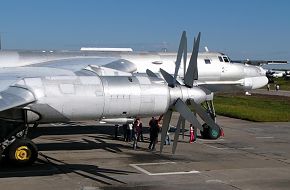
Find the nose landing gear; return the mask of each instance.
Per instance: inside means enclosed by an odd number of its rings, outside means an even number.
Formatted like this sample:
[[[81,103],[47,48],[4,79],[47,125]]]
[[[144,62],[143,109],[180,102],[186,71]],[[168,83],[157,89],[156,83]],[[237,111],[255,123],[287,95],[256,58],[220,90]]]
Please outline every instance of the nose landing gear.
[[[35,162],[37,158],[38,154],[38,151],[36,146],[33,142],[28,139],[17,139],[8,147],[7,148],[6,155],[9,160],[10,161],[15,164],[20,165],[29,165]]]
[[[35,162],[38,156],[38,151],[36,146],[31,140],[27,138],[28,128],[29,127],[26,121],[26,111],[24,111],[24,117],[23,121],[12,121],[0,120],[0,158],[4,157],[7,160],[14,164],[19,165],[29,165]]]
[[[221,136],[222,132],[222,128],[216,129],[211,128],[208,124],[205,123],[201,126],[203,127],[203,131],[200,131],[202,138],[206,139],[210,139],[214,140],[219,138]],[[216,115],[214,107],[213,100],[210,100],[205,102],[205,107],[210,117],[216,122]]]

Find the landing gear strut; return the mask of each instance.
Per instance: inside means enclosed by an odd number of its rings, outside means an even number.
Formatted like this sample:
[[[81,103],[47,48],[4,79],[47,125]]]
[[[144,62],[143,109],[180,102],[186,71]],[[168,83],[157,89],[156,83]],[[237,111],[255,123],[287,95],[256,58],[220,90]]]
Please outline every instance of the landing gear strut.
[[[205,123],[201,126],[203,127],[203,131],[200,131],[202,138],[207,139],[218,139],[221,135],[221,130],[223,129],[214,129],[210,127],[210,126]],[[214,107],[213,100],[210,100],[205,102],[205,107],[208,113],[212,119],[216,122],[216,115]]]
[[[36,146],[32,141],[27,138],[28,128],[29,127],[27,123],[26,111],[24,110],[23,116],[23,120],[21,121],[10,121],[0,120],[0,157],[2,158],[3,156],[14,164],[21,165],[27,165],[31,164],[36,161],[38,155],[38,151]]]

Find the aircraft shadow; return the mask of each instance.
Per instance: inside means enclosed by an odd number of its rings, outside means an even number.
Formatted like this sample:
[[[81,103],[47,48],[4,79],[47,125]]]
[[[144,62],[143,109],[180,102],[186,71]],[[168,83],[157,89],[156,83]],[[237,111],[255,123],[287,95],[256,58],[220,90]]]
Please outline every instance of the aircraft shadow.
[[[114,153],[122,152],[122,149],[132,149],[132,146],[128,144],[129,145],[125,145],[121,144],[117,141],[114,143],[106,142],[105,139],[111,137],[95,136],[89,136],[89,137],[94,139],[82,138],[81,142],[72,141],[57,139],[58,142],[48,143],[37,143],[38,150],[41,151],[49,151],[64,150],[62,151],[71,150],[85,150],[102,149],[109,152]]]
[[[101,183],[105,185],[112,185],[112,182],[123,184],[126,184],[121,181],[109,176],[109,174],[127,175],[137,173],[129,171],[122,170],[118,170],[103,168],[94,165],[84,164],[69,164],[51,157],[44,155],[40,153],[42,159],[38,159],[38,161],[34,164],[32,166],[22,167],[13,166],[5,164],[5,162],[0,165],[0,178],[19,177],[47,176],[61,174],[74,174],[84,178],[92,180]]]
[[[32,139],[45,135],[45,136],[54,135],[72,135],[91,134],[102,134],[111,135],[113,138],[115,134],[115,126],[109,125],[87,125],[83,126],[79,125],[74,125],[66,124],[63,126],[42,126],[34,128],[30,128],[29,131],[29,137]],[[121,125],[119,128],[118,136],[123,136],[124,132]],[[145,134],[149,133],[149,128],[147,127],[143,127],[143,134]]]

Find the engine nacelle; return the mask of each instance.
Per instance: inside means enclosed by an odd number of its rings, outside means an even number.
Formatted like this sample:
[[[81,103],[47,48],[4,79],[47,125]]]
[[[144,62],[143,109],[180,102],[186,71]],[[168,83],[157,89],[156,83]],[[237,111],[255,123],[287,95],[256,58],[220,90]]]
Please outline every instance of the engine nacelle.
[[[31,121],[35,121],[39,123],[62,122],[89,120],[98,120],[114,118],[126,118],[143,117],[156,115],[160,115],[166,112],[171,105],[179,98],[184,101],[188,99],[192,99],[197,103],[201,103],[206,99],[206,95],[204,91],[198,87],[188,88],[184,86],[178,86],[174,88],[168,87],[166,83],[161,83],[149,77],[135,76],[104,77],[94,76],[53,76],[55,77],[33,78],[24,78],[17,83],[14,87],[29,89],[35,98],[35,101],[25,107],[34,114],[28,114]],[[121,123],[118,121],[110,121],[114,123]]]

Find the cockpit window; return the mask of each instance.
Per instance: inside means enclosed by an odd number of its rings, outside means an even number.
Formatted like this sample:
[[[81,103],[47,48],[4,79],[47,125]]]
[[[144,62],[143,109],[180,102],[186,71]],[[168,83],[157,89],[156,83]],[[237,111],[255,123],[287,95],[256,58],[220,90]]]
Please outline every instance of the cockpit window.
[[[226,57],[224,56],[223,58],[225,62],[229,62],[229,61],[228,57]]]
[[[204,59],[206,65],[207,64],[211,64],[211,63],[210,59]]]
[[[221,56],[218,56],[220,62],[223,62],[223,60]]]

